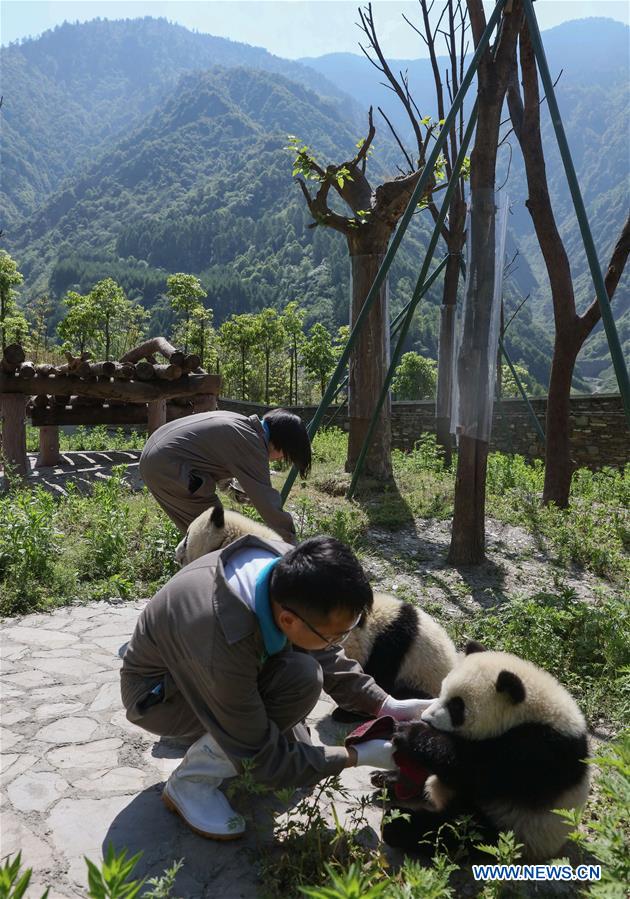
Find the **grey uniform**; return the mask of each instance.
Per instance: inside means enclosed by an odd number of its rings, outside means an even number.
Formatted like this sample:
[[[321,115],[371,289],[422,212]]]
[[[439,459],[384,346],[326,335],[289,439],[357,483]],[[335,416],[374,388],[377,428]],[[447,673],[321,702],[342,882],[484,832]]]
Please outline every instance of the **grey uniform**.
[[[292,548],[288,544],[247,536],[216,552],[207,554],[181,570],[153,597],[141,614],[123,659],[121,678],[122,698],[130,721],[155,734],[196,738],[209,731],[241,772],[243,759],[253,760],[256,780],[272,787],[311,785],[342,770],[348,755],[342,747],[320,747],[312,745],[301,722],[315,704],[323,687],[340,705],[375,716],[388,695],[340,648],[311,653],[288,648],[267,657],[256,615],[226,581],[223,565],[233,553],[247,546],[256,546],[280,556]],[[165,700],[146,709],[144,701],[154,686],[163,680],[165,687]]]
[[[284,540],[295,543],[295,530],[291,515],[283,510],[279,493],[271,486],[268,449],[265,432],[257,415],[247,416],[227,411],[215,411],[191,415],[165,424],[149,437],[140,459],[140,474],[157,501],[182,532],[186,532],[189,525],[198,515],[217,502],[216,489],[218,481],[236,477],[263,519]],[[198,486],[191,491],[191,478]]]

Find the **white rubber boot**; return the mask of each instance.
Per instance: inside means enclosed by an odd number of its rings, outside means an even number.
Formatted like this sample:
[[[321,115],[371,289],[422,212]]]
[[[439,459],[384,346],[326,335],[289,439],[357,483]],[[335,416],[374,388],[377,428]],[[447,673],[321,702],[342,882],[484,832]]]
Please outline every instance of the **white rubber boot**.
[[[232,809],[226,797],[218,788],[224,779],[238,774],[235,767],[210,734],[205,734],[190,747],[181,763],[169,777],[161,796],[168,809],[178,814],[194,832],[206,838],[220,840],[238,839],[245,832],[245,820]]]

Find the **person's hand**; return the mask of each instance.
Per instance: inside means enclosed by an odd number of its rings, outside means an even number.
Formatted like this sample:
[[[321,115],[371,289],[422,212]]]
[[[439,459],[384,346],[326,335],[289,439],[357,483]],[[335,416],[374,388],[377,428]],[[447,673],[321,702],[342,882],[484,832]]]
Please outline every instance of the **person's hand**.
[[[394,747],[391,741],[375,739],[360,743],[356,743],[351,747],[356,751],[357,760],[356,765],[391,770],[397,767],[393,759]]]
[[[398,721],[409,721],[419,719],[424,711],[436,700],[432,699],[420,699],[398,700],[389,695],[381,707],[379,712],[379,716],[389,715]]]

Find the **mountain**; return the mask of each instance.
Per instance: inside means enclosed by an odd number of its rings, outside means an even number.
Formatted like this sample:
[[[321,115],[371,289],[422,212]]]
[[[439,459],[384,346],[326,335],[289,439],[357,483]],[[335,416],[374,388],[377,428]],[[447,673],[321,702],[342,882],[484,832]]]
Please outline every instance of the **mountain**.
[[[263,49],[189,30],[166,20],[149,18],[114,21],[97,19],[80,25],[65,23],[38,37],[0,49],[3,88],[3,136],[0,160],[3,172],[2,223],[8,229],[36,209],[79,165],[88,164],[138,123],[141,118],[159,106],[184,73],[205,70],[213,66],[248,66],[257,70],[278,73],[316,91],[319,95],[336,97],[351,105],[349,97],[311,68],[272,55]]]
[[[184,76],[168,97],[129,134],[55,194],[15,230],[12,249],[28,284],[27,297],[49,289],[59,298],[70,286],[88,290],[96,279],[111,274],[151,309],[164,290],[167,272],[183,270],[199,273],[210,290],[216,322],[230,314],[269,305],[280,306],[297,296],[309,306],[310,316],[334,326],[348,319],[348,264],[344,238],[323,229],[309,229],[311,221],[301,194],[291,177],[291,156],[285,148],[288,132],[295,132],[317,149],[321,159],[343,159],[354,154],[364,123],[353,120],[337,100],[325,98],[282,76],[247,68],[217,68]],[[413,274],[413,264],[404,265],[402,258],[397,270],[402,274]]]

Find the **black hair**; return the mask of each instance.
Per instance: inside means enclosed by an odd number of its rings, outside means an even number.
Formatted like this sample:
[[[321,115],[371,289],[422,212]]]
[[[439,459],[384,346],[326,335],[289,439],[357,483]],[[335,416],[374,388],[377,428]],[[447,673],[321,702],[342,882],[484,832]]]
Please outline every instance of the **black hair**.
[[[300,417],[294,413],[281,408],[277,408],[266,413],[263,419],[269,426],[270,440],[276,449],[282,451],[284,457],[296,466],[302,478],[306,478],[310,471],[312,454],[310,440],[305,426]]]
[[[344,544],[335,538],[326,536],[317,536],[304,541],[284,555],[274,567],[270,580],[270,598],[274,601],[311,617],[314,622],[326,620],[333,611],[343,610],[355,616],[371,611],[373,600],[372,589],[365,573],[354,553]]]

